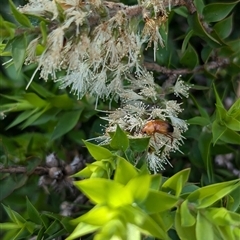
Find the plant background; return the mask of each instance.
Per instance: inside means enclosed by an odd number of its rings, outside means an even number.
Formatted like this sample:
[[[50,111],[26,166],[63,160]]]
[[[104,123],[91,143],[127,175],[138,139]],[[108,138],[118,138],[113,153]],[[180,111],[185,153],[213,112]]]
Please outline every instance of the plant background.
[[[223,32],[231,30],[223,40],[235,51],[231,53],[230,49],[213,48],[199,36],[192,36],[183,54],[181,51],[189,26],[183,10],[179,8],[171,12],[169,16],[169,28],[168,41],[164,49],[159,48],[157,55],[157,63],[167,69],[177,69],[183,72],[182,79],[186,82],[194,85],[190,91],[191,96],[187,99],[182,99],[182,106],[185,110],[181,113],[180,117],[189,121],[189,129],[185,134],[186,139],[184,144],[181,148],[182,154],[174,152],[171,156],[172,169],[169,165],[162,174],[166,177],[170,177],[179,171],[187,167],[192,168],[189,181],[203,186],[214,183],[222,182],[239,178],[240,174],[240,147],[238,143],[240,127],[225,140],[221,139],[216,140],[214,146],[211,142],[215,130],[212,125],[220,111],[216,106],[218,96],[227,111],[240,96],[240,62],[239,57],[234,64],[233,59],[240,55],[240,31],[238,27],[240,20],[240,4],[236,4],[233,10],[226,16],[231,18],[230,24],[222,27]],[[51,81],[44,82],[36,77],[27,91],[33,93],[27,100],[37,103],[33,108],[41,107],[41,101],[48,102],[50,94],[54,107],[45,115],[31,121],[27,119],[11,127],[11,125],[17,117],[28,109],[1,113],[0,128],[0,163],[6,166],[25,166],[33,171],[37,166],[44,165],[46,156],[54,151],[60,159],[70,163],[76,154],[81,155],[86,162],[90,162],[91,158],[82,140],[102,135],[106,122],[99,117],[104,117],[104,113],[95,110],[95,99],[87,96],[78,101],[75,96],[69,93],[69,89],[59,89],[58,84]],[[21,174],[0,174],[0,201],[23,215],[26,215],[26,196],[39,212],[43,211],[60,212],[60,207],[63,201],[74,201],[75,196],[70,194],[68,189],[61,190],[60,192],[52,191],[48,194],[38,186],[39,176],[30,172]],[[10,58],[2,56],[0,60],[0,80],[1,107],[10,104],[16,104],[16,99],[26,92],[25,88],[36,67],[31,65],[22,67],[21,71],[17,71],[14,65],[8,67],[1,65]],[[14,21],[10,12],[8,1],[4,0],[1,4],[1,14],[7,21]],[[161,85],[167,80],[167,75],[154,71],[155,81]],[[0,222],[6,221],[7,215],[0,204]],[[99,104],[98,109],[107,111],[109,104],[108,100]],[[210,66],[213,61],[221,66],[210,69],[198,67],[203,65]],[[153,59],[153,53],[151,49],[145,52],[145,59]],[[231,58],[229,65],[225,66],[218,58]],[[205,124],[205,120],[195,117],[204,116],[209,119],[209,124]],[[26,1],[13,1],[17,5],[22,5]],[[121,1],[126,4],[135,4],[135,1]],[[203,1],[206,5],[218,1]],[[118,103],[112,102],[112,108],[118,107]],[[184,69],[190,69],[189,74],[184,74]],[[209,26],[213,27],[215,23],[211,22]],[[214,54],[208,58],[210,52]],[[240,111],[239,105],[235,108]],[[199,70],[193,71],[194,68]],[[215,85],[216,93],[213,86]]]

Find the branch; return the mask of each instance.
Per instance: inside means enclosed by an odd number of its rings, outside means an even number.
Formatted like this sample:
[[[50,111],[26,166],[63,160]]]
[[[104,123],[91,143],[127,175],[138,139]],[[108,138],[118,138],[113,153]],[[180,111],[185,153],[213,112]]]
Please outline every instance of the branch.
[[[5,168],[2,166],[0,166],[0,173],[28,173],[40,175],[48,174],[49,170],[49,168],[40,167],[36,167],[33,171],[29,171],[27,168],[27,167],[18,166],[14,167],[9,167]]]
[[[170,75],[182,75],[198,73],[204,71],[205,69],[209,70],[227,66],[229,63],[229,59],[225,58],[221,59],[216,60],[218,61],[213,61],[208,63],[204,65],[198,66],[191,70],[191,69],[184,68],[182,69],[169,69],[165,67],[160,66],[156,63],[151,62],[144,62],[144,65],[147,69],[148,70],[159,72],[169,76]]]
[[[123,4],[124,3],[117,3],[108,1],[104,1],[103,4],[107,9],[108,9],[110,18],[111,18],[117,14],[117,12],[121,10],[125,12],[126,16],[130,17],[129,18],[142,15],[143,7],[138,5],[131,6]],[[172,0],[171,2],[171,6],[172,8],[178,6],[185,6],[192,15],[195,11],[196,13],[196,8],[192,0]],[[101,17],[96,15],[93,15],[89,17],[89,21],[90,25],[94,25],[99,24],[100,20],[101,22]],[[167,8],[169,5],[169,0],[164,0],[163,3],[163,5]]]

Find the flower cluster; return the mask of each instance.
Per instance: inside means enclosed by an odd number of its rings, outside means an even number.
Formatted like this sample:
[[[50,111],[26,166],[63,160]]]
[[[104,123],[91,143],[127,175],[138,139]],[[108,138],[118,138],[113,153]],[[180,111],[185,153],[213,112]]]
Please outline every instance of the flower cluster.
[[[105,135],[101,137],[102,143],[108,143],[110,139],[108,133],[115,131],[117,125],[127,132],[130,138],[141,138],[147,136],[141,129],[151,120],[169,121],[173,129],[171,136],[157,132],[151,135],[147,158],[149,164],[149,168],[155,172],[164,168],[164,164],[168,163],[169,152],[178,151],[183,141],[182,133],[187,130],[187,124],[182,120],[178,118],[178,114],[182,111],[181,104],[176,101],[163,99],[162,95],[173,93],[178,97],[184,96],[188,97],[189,86],[185,85],[183,81],[178,79],[173,87],[162,88],[156,84],[152,73],[147,71],[143,64],[143,53],[145,44],[149,47],[153,42],[154,48],[154,61],[156,57],[156,53],[158,46],[164,47],[164,41],[158,29],[167,21],[166,1],[146,0],[139,1],[140,14],[136,14],[136,10],[131,13],[132,8],[124,5],[96,0],[83,1],[79,0],[30,0],[28,4],[20,8],[21,12],[47,17],[49,33],[44,45],[43,37],[39,34],[28,44],[26,63],[39,63],[36,72],[40,70],[40,77],[46,80],[51,76],[54,81],[60,82],[60,88],[70,87],[72,92],[80,98],[87,94],[94,96],[98,99],[121,100],[122,107],[111,112],[106,118],[109,123]],[[67,73],[59,78],[57,72],[63,70]],[[142,30],[139,24],[143,18],[145,24]],[[40,45],[43,49],[40,54],[36,54]]]
[[[44,45],[43,44],[43,38],[40,34],[29,43],[27,50],[26,64],[39,63],[36,71],[40,71],[40,77],[46,80],[50,77],[56,81],[59,81],[61,88],[71,87],[71,92],[77,95],[80,100],[86,93],[101,98],[115,99],[122,98],[132,90],[129,86],[136,85],[136,75],[138,84],[148,73],[142,66],[142,58],[143,44],[147,42],[153,42],[156,47],[158,40],[163,46],[163,42],[158,30],[159,26],[166,20],[166,11],[162,3],[156,5],[147,0],[141,3],[143,18],[145,15],[145,26],[142,32],[138,26],[141,19],[138,15],[130,18],[127,14],[126,9],[122,5],[112,6],[104,5],[103,1],[88,1],[88,3],[78,0],[59,0],[55,1],[45,0],[30,0],[28,4],[19,8],[23,13],[45,16],[47,26],[50,30]],[[139,89],[142,95],[151,95],[153,91],[151,88],[145,89]],[[57,72],[64,69],[66,73],[65,77],[58,78]],[[37,49],[44,49],[40,54],[36,54]],[[111,17],[113,9],[116,13]],[[29,83],[33,80],[35,73]],[[161,17],[159,17],[159,12],[161,12]],[[63,13],[58,9],[61,8]],[[64,18],[63,22],[60,18]]]
[[[94,139],[100,141],[100,144],[108,144],[111,140],[109,132],[115,132],[117,124],[126,132],[129,138],[137,138],[150,137],[150,139],[147,156],[147,160],[149,169],[156,173],[157,171],[165,169],[164,165],[169,164],[171,165],[168,160],[171,152],[175,152],[177,151],[181,152],[179,148],[183,143],[184,136],[182,134],[189,128],[186,122],[178,117],[179,113],[183,111],[181,104],[174,100],[157,99],[158,105],[154,104],[147,104],[142,101],[144,100],[133,100],[124,104],[122,108],[119,108],[114,111],[110,112],[108,116],[102,119],[108,121],[108,127],[106,128],[105,135]],[[159,120],[164,123],[169,124],[173,127],[173,131],[168,134],[164,134],[165,130],[163,126],[163,132],[153,131],[152,134],[148,135],[142,131],[145,125],[153,120]],[[187,85],[181,86],[186,90],[190,87]]]

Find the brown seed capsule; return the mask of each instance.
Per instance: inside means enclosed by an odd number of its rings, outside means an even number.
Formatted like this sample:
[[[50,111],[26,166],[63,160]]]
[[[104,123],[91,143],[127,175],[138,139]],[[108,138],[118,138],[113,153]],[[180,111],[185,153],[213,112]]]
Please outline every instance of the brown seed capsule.
[[[155,141],[156,141],[155,137],[155,133],[163,134],[171,139],[171,144],[173,140],[173,138],[172,133],[174,132],[174,128],[173,127],[169,122],[161,120],[150,120],[152,121],[148,121],[144,126],[142,130],[142,133],[144,133],[150,136],[154,136]]]

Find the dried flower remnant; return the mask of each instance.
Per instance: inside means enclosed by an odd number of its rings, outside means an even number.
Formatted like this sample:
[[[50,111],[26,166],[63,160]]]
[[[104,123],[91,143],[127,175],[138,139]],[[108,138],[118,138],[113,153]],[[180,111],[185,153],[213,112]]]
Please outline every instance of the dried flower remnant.
[[[147,48],[150,47],[152,42],[153,42],[154,46],[154,61],[156,61],[156,52],[158,48],[159,43],[161,47],[164,47],[164,41],[159,31],[159,28],[165,24],[167,20],[167,12],[164,5],[163,6],[163,1],[155,0],[144,0],[146,1],[142,1],[142,5],[146,8],[143,8],[143,17],[145,21],[145,25],[143,31],[143,35],[148,36],[148,43]],[[151,17],[152,14],[154,14],[154,17]],[[153,13],[151,11],[152,9]]]
[[[147,21],[145,25],[145,30],[141,30],[138,26],[141,20],[141,12],[134,14],[130,17],[126,14],[131,11],[131,7],[121,4],[93,0],[88,2],[76,0],[57,0],[53,1],[47,0],[30,0],[28,4],[19,8],[22,13],[33,14],[46,18],[47,34],[46,44],[42,46],[43,38],[40,34],[31,41],[27,50],[26,64],[35,63],[39,64],[31,79],[27,87],[30,85],[37,71],[40,71],[40,77],[47,81],[50,76],[55,81],[59,81],[61,88],[71,87],[71,92],[77,95],[80,100],[86,93],[104,99],[108,98],[118,100],[129,91],[134,90],[135,81],[142,84],[139,90],[139,98],[148,97],[156,98],[152,81],[146,84],[150,87],[143,86],[143,78],[149,73],[143,68],[142,59],[143,44],[147,42],[154,42],[156,47],[159,40],[162,45],[162,39],[159,33],[158,29],[166,19],[167,15],[162,1],[140,1],[139,6],[143,11],[143,15],[147,13]],[[66,76],[58,78],[57,71],[66,70]],[[43,48],[43,52],[37,56],[36,50],[39,46]],[[127,85],[122,84],[126,79],[130,83]],[[115,13],[108,14],[108,9]],[[150,77],[145,78],[149,81]],[[127,97],[123,100],[128,100]]]
[[[48,172],[47,174],[43,175],[39,178],[38,185],[44,189],[48,194],[49,192],[49,187],[50,187],[54,190],[59,192],[64,188],[65,188],[69,189],[72,193],[75,191],[73,185],[73,178],[70,176],[75,173],[84,167],[85,163],[85,160],[77,155],[74,158],[71,163],[67,164],[65,161],[61,160],[53,153],[52,153],[47,156],[45,161]]]

